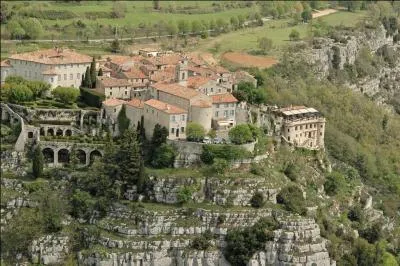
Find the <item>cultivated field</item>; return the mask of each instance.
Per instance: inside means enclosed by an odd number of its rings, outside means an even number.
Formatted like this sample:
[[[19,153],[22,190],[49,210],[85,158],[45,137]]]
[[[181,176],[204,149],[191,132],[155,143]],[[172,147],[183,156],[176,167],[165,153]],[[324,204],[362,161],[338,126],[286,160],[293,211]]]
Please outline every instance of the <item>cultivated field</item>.
[[[244,67],[251,67],[266,68],[270,67],[274,65],[278,62],[276,58],[272,57],[264,56],[258,56],[250,55],[245,53],[233,52],[229,52],[222,55],[222,59],[234,65],[236,65]]]

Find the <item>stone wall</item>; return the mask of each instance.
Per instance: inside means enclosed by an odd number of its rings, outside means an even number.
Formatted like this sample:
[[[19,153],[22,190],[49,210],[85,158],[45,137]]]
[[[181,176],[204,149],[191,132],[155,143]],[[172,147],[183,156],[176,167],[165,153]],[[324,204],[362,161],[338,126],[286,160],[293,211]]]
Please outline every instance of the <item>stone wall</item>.
[[[147,191],[145,193],[150,200],[160,203],[174,204],[179,202],[178,198],[178,194],[180,190],[186,187],[190,187],[193,191],[192,196],[192,200],[198,204],[206,200],[219,205],[250,206],[250,201],[252,197],[256,192],[260,192],[264,195],[264,199],[272,203],[276,203],[276,197],[280,189],[268,182],[268,179],[260,177],[256,179],[252,178],[241,178],[240,180],[209,178],[175,178],[173,177],[165,178],[150,176],[149,178]],[[132,190],[128,190],[125,196],[131,200],[136,199],[140,196],[136,192],[135,186]]]
[[[47,235],[33,241],[30,248],[31,260],[33,263],[37,264],[52,265],[62,263],[69,252],[69,245],[68,247],[69,238],[66,236]]]
[[[175,159],[174,168],[187,167],[201,163],[200,157],[203,151],[203,146],[208,144],[198,142],[194,142],[174,140],[167,140],[167,143],[172,144],[176,149],[178,154]],[[253,152],[255,147],[256,142],[251,142],[253,143],[248,143],[236,146],[243,148],[249,152]],[[218,145],[224,145],[223,143]]]
[[[2,119],[3,121],[3,113],[8,113],[8,114],[10,118],[15,120],[16,119],[21,126],[21,131],[19,136],[15,144],[15,150],[19,152],[24,151],[26,140],[27,137],[25,129],[25,125],[24,121],[20,115],[10,108],[7,104],[1,103]]]
[[[26,174],[26,173],[23,167],[22,167],[25,160],[25,156],[24,152],[12,151],[3,151],[0,153],[1,163],[1,172],[3,173],[9,171],[14,173],[19,176],[22,176]]]

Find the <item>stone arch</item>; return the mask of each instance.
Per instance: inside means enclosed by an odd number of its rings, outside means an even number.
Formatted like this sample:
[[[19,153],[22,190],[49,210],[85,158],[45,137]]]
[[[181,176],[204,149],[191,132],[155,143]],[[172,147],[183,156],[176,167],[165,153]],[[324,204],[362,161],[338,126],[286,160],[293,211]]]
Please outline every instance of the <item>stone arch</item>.
[[[80,149],[79,148],[76,152],[76,155],[79,161],[79,164],[86,164],[86,152],[84,150]]]
[[[61,163],[68,163],[69,161],[69,150],[65,148],[63,148],[58,151],[58,162]]]
[[[65,132],[65,136],[72,136],[72,130],[71,129],[67,129]]]
[[[42,151],[43,156],[44,158],[44,162],[47,163],[54,163],[54,150],[50,148],[44,148]]]
[[[57,128],[56,135],[57,136],[63,136],[63,131],[60,127],[58,130]]]
[[[54,136],[54,129],[53,128],[49,128],[47,131],[47,135],[52,136]]]
[[[45,130],[42,126],[42,128],[40,128],[40,136],[44,136],[45,134]]]
[[[90,152],[90,163],[91,165],[94,161],[94,160],[102,157],[102,153],[101,155],[100,151],[96,150],[94,150]]]

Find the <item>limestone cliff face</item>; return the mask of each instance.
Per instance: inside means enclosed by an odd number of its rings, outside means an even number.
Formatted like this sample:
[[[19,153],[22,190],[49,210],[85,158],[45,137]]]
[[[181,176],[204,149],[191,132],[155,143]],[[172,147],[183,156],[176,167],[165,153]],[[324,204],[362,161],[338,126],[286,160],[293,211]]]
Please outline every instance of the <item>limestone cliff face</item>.
[[[400,44],[394,44],[392,36],[386,37],[386,31],[382,24],[379,27],[373,30],[364,30],[359,32],[345,33],[345,41],[339,42],[335,42],[333,39],[325,38],[316,39],[313,48],[301,54],[305,60],[314,66],[314,69],[320,78],[325,78],[333,67],[334,56],[338,56],[336,68],[343,69],[345,64],[353,65],[362,47],[368,47],[372,52],[376,52],[380,48],[386,45],[394,49],[395,53],[400,54]],[[346,84],[353,90],[360,92],[375,100],[379,104],[390,104],[393,97],[399,97],[400,93],[400,60],[398,60],[393,67],[382,67],[374,77],[367,77],[357,80],[353,83]]]
[[[289,266],[312,265],[316,265],[329,266],[336,265],[335,261],[330,259],[326,248],[326,240],[321,237],[319,228],[313,219],[309,219],[297,217],[293,218],[283,219],[280,223],[282,228],[274,231],[274,241],[267,242],[264,250],[256,253],[247,264],[252,266],[271,265],[285,265]],[[216,266],[228,266],[232,265],[224,258],[222,251],[224,244],[223,237],[215,244],[219,249],[207,251],[199,251],[187,249],[191,240],[161,241],[153,241],[152,245],[146,246],[147,245],[125,248],[132,251],[126,252],[109,252],[101,255],[97,253],[89,254],[79,254],[79,261],[84,265],[122,266],[129,265],[153,265],[166,266],[179,265]],[[136,249],[141,250],[146,249],[146,252],[139,252],[134,250]],[[118,246],[114,246],[114,248],[123,248]]]

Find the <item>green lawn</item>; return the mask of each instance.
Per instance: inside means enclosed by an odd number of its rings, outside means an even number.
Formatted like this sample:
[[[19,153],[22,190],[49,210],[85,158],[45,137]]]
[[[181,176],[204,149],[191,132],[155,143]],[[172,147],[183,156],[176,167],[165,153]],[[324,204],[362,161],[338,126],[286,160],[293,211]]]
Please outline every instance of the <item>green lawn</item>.
[[[286,19],[287,20],[272,20],[265,23],[263,27],[246,29],[221,35],[217,37],[202,41],[195,50],[212,51],[214,46],[217,42],[221,44],[220,53],[231,50],[234,51],[246,51],[257,50],[258,41],[257,40],[262,37],[269,37],[273,42],[276,49],[290,42],[288,36],[293,29],[297,30],[300,34],[300,38],[306,37],[308,24],[301,24],[294,26],[289,26],[286,24],[290,21]],[[319,18],[320,19],[330,25],[335,26],[339,25],[350,26],[355,26],[366,13],[364,12],[351,13],[349,12],[342,11]]]

